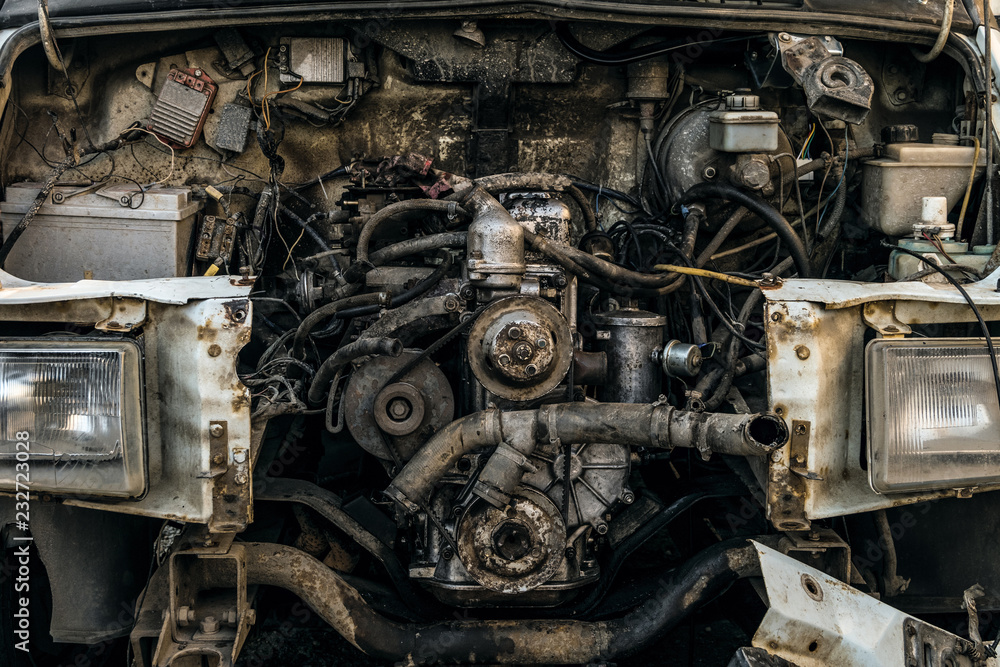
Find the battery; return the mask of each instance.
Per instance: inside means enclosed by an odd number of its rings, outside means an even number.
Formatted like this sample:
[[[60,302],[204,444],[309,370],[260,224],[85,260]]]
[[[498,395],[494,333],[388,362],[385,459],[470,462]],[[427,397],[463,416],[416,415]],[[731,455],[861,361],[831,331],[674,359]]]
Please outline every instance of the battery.
[[[188,252],[196,218],[203,203],[192,198],[190,188],[155,188],[141,194],[133,184],[107,186],[96,192],[77,186],[57,186],[12,250],[4,269],[19,278],[39,282],[74,282],[82,279],[121,280],[150,279],[182,276],[186,274]],[[40,183],[17,183],[6,187],[6,200],[0,203],[0,219],[5,237],[19,222],[41,189]]]

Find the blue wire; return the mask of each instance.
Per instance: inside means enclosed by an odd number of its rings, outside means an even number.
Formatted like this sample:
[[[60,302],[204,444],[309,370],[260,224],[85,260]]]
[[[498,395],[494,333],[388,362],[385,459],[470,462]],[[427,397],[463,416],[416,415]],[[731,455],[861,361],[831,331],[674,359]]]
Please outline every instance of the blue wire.
[[[842,170],[842,174],[840,180],[835,188],[831,193],[829,198],[820,215],[819,222],[817,226],[821,225],[828,207],[834,196],[843,184],[846,173],[847,163],[849,156],[849,141],[845,135],[845,155],[844,166]]]

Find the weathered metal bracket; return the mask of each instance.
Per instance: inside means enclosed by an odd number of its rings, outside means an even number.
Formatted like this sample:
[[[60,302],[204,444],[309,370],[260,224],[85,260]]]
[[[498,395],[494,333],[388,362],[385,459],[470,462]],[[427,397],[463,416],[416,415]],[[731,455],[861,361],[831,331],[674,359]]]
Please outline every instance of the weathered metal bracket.
[[[168,560],[169,600],[151,667],[165,667],[183,658],[194,656],[208,657],[209,663],[222,667],[232,666],[255,620],[255,613],[249,604],[245,558],[242,545],[232,543],[227,552],[210,552],[205,550],[175,551]]]
[[[111,299],[111,312],[106,318],[96,323],[95,328],[99,330],[113,332],[128,332],[140,326],[147,320],[147,304],[145,300],[116,297]]]
[[[792,420],[792,433],[787,449],[787,462],[782,456],[781,452],[774,452],[768,468],[767,501],[768,518],[777,529],[787,531],[809,530],[811,524],[805,513],[806,480],[821,480],[819,476],[807,469],[809,439],[811,427],[810,421]]]
[[[803,88],[808,106],[814,113],[853,124],[862,124],[870,111],[874,88],[873,80],[858,63],[843,56],[843,49],[840,43],[831,37],[798,35],[782,32],[772,38],[780,54],[782,66]]]
[[[975,662],[965,653],[971,648],[969,641],[918,620],[820,571],[766,546],[755,543],[759,556],[769,610],[753,638],[753,645],[794,664],[809,665],[836,665],[840,667],[867,667],[871,665],[904,665],[908,667],[969,667],[997,663]]]
[[[786,533],[779,547],[783,552],[799,561],[821,570],[845,582],[850,582],[851,568],[851,548],[834,530],[827,528],[815,527],[811,530],[803,532],[790,532]]]
[[[885,338],[901,338],[912,333],[912,328],[895,317],[895,301],[874,301],[865,304],[862,310],[862,316],[866,324],[875,330]]]
[[[230,449],[228,426],[227,421],[212,421],[209,425],[209,443],[210,461],[209,476],[214,479],[212,515],[207,524],[211,533],[241,532],[252,520],[252,485],[250,481],[250,450],[246,447],[237,447]]]

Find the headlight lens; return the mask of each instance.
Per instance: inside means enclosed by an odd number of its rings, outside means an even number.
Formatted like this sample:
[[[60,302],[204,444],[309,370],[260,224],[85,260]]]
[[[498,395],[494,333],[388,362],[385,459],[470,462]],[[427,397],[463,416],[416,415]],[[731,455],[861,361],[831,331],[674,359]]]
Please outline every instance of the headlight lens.
[[[130,341],[0,340],[0,489],[10,491],[16,488],[65,494],[136,497],[145,491],[145,476],[139,348]]]
[[[868,407],[868,441],[871,483],[876,492],[888,492],[969,487],[988,482],[1000,483],[1000,414],[988,350],[983,339],[879,339],[869,343],[866,355]]]

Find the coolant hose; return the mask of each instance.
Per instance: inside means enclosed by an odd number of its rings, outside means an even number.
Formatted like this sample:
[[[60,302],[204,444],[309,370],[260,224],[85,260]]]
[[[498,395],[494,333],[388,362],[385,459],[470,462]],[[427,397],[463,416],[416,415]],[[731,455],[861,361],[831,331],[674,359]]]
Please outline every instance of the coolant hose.
[[[453,257],[451,253],[443,249],[438,252],[442,262],[434,269],[432,273],[409,288],[398,294],[392,296],[387,304],[388,308],[395,308],[409,302],[425,293],[435,286],[451,268],[453,263]],[[338,319],[346,319],[379,313],[383,306],[375,304],[354,307],[345,309],[337,313]],[[378,272],[377,268],[372,271]]]
[[[356,263],[363,267],[369,265],[369,247],[372,236],[378,227],[385,221],[398,214],[417,211],[432,213],[443,213],[451,215],[468,215],[456,202],[430,199],[410,199],[391,204],[381,209],[370,217],[364,224],[357,240],[356,255]],[[350,277],[352,282],[357,282],[364,274],[352,273]]]
[[[593,664],[640,651],[695,610],[724,592],[739,579],[761,574],[757,548],[746,538],[717,543],[694,556],[664,579],[654,595],[622,618],[593,622],[570,620],[452,620],[426,624],[396,622],[376,612],[352,585],[348,584],[337,572],[306,553],[290,546],[262,543],[238,544],[244,555],[248,585],[275,586],[294,593],[349,642],[374,659],[411,665],[455,664]],[[764,537],[755,540],[774,545],[774,540]]]
[[[580,444],[607,443],[663,449],[692,446],[702,452],[748,456],[765,456],[788,441],[788,430],[783,419],[770,413],[734,414],[682,411],[671,406],[624,403],[566,403],[544,406],[536,410],[502,412],[491,410],[474,413],[451,423],[433,436],[404,467],[388,487],[386,494],[413,512],[426,505],[436,484],[463,456],[477,449],[492,446],[504,449],[505,456],[492,456],[479,475],[481,483],[495,458],[501,463],[512,456],[529,457],[539,441],[553,439]],[[516,469],[499,486],[503,492],[516,485],[524,469]]]
[[[373,355],[385,355],[397,357],[403,352],[402,342],[395,338],[363,338],[348,344],[340,348],[324,361],[317,372],[308,392],[309,403],[316,404],[322,401],[333,379],[337,372],[353,361],[364,356]]]
[[[457,247],[464,248],[467,243],[467,232],[445,232],[408,239],[382,248],[369,255],[369,262],[375,266],[380,266],[399,259],[431,250],[450,247]]]
[[[747,193],[731,185],[720,183],[700,183],[691,187],[682,197],[679,203],[684,205],[699,201],[712,200],[724,200],[743,206],[763,220],[787,246],[796,266],[800,278],[812,278],[813,272],[809,255],[801,239],[784,216],[761,198]]]
[[[339,312],[348,308],[377,304],[387,304],[391,297],[385,292],[362,294],[343,298],[332,302],[317,309],[305,317],[297,329],[293,341],[291,357],[302,360],[305,347],[305,343],[313,329],[321,322],[326,319],[334,316]]]

